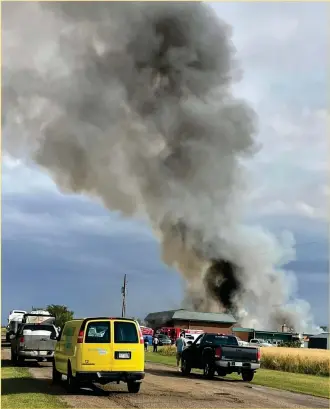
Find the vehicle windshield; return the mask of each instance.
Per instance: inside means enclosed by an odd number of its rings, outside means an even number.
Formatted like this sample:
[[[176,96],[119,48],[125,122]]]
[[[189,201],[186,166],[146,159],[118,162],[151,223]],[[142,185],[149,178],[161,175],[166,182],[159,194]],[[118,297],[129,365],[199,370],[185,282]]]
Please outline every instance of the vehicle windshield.
[[[209,334],[211,335],[206,335],[203,340],[203,343],[210,344],[218,346],[222,346],[229,345],[238,346],[238,344],[237,340],[234,336],[218,335],[213,335]]]

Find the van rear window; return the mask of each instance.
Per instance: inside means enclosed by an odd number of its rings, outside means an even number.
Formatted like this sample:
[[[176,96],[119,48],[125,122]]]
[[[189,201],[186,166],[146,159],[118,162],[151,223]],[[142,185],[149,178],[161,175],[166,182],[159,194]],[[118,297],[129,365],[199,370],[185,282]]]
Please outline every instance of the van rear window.
[[[133,322],[115,321],[114,324],[114,342],[117,343],[138,343],[139,341],[138,335],[137,331],[136,326]]]
[[[110,343],[110,324],[109,322],[101,321],[100,322],[94,321],[96,322],[92,322],[88,323],[86,333],[85,339],[85,343]]]

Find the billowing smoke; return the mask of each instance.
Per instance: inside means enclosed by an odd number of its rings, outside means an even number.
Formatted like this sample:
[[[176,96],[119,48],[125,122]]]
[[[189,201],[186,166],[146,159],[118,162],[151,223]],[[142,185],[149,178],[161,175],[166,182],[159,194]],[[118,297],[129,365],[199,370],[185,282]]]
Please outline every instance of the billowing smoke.
[[[246,185],[243,161],[255,154],[256,115],[245,102],[234,98],[231,87],[240,74],[235,61],[230,27],[220,20],[209,5],[198,3],[114,3],[102,2],[3,3],[3,117],[4,147],[10,154],[33,160],[49,173],[62,191],[84,194],[101,199],[110,210],[119,210],[125,216],[145,216],[161,243],[164,262],[180,271],[187,283],[185,304],[201,311],[233,311],[240,317],[242,324],[266,328],[278,327],[284,320],[292,322],[296,329],[306,329],[310,325],[309,306],[294,300],[295,282],[280,266],[294,257],[293,242],[284,247],[264,230],[243,225],[241,213]]]

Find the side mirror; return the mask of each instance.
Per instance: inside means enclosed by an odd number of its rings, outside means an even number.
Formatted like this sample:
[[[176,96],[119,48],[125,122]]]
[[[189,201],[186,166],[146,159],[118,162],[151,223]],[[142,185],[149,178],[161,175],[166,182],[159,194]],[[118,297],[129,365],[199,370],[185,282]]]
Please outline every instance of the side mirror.
[[[188,341],[187,344],[189,346],[193,345],[192,344],[192,341]]]

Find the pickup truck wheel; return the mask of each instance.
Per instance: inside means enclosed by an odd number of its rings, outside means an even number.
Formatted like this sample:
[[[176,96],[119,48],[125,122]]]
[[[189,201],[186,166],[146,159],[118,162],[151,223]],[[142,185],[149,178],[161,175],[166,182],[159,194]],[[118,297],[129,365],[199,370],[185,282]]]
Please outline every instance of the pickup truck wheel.
[[[138,393],[140,389],[141,383],[139,382],[129,381],[128,383],[127,381],[128,392],[131,393]]]
[[[206,362],[204,366],[203,373],[204,377],[207,379],[213,379],[215,372],[214,368],[212,367],[210,363]]]
[[[191,371],[191,367],[188,363],[186,359],[183,359],[181,365],[181,371],[183,375],[189,375]]]
[[[254,372],[252,371],[243,371],[242,373],[242,377],[243,381],[247,382],[251,382],[252,381],[254,376]]]
[[[59,383],[61,382],[62,378],[62,374],[58,371],[57,370],[55,366],[55,362],[53,362],[52,373],[52,380],[54,384]]]

